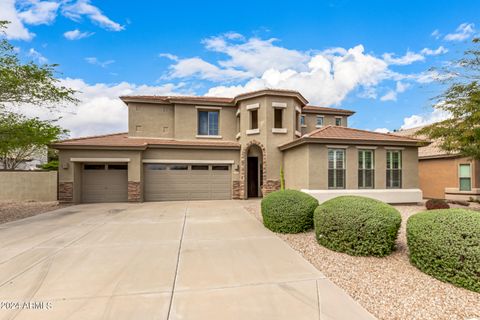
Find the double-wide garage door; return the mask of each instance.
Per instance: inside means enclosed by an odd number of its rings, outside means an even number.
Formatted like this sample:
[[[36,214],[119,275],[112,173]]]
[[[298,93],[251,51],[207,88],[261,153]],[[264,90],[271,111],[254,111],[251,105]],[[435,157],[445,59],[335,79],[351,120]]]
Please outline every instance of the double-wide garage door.
[[[212,200],[231,199],[231,170],[230,165],[220,164],[164,164],[150,163],[144,165],[144,195],[145,201],[189,200]]]
[[[128,200],[128,164],[83,164],[82,183],[82,202],[90,203],[95,202],[123,202]]]

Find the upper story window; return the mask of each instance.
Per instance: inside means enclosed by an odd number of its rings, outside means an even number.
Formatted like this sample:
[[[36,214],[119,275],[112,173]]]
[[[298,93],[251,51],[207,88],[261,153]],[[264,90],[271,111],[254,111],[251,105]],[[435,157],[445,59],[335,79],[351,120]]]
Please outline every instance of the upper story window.
[[[324,124],[324,117],[319,115],[317,115],[316,118],[316,127],[322,127]]]
[[[302,127],[306,126],[305,117],[305,115],[301,115],[300,119],[300,123]]]
[[[374,187],[374,150],[358,150],[358,187],[361,188],[365,188],[365,189]]]
[[[250,129],[258,129],[258,109],[254,109],[250,111]]]
[[[279,108],[274,108],[274,128],[283,128],[283,109]]]
[[[335,120],[335,125],[338,126],[342,126],[342,118],[340,117],[336,117]]]
[[[219,136],[219,110],[212,111],[208,110],[198,110],[198,135],[213,136]]]
[[[471,191],[471,168],[470,164],[460,164],[459,167],[459,190],[462,191]]]
[[[401,188],[402,184],[402,152],[399,150],[389,150],[386,154],[387,159],[386,160],[386,188]]]
[[[328,149],[328,188],[333,189],[345,189],[345,149]]]

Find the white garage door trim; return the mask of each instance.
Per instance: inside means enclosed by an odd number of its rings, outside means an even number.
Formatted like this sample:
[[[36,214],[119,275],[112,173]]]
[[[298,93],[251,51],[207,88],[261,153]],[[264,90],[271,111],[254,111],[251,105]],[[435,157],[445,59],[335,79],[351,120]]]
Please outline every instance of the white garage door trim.
[[[144,195],[145,201],[193,200],[222,200],[231,199],[231,193],[232,169],[230,164],[220,163],[216,161],[213,163],[193,163],[190,159],[188,163],[144,163]]]
[[[173,160],[153,159],[146,159],[141,162],[146,163],[150,163],[169,164],[234,164],[234,160]]]

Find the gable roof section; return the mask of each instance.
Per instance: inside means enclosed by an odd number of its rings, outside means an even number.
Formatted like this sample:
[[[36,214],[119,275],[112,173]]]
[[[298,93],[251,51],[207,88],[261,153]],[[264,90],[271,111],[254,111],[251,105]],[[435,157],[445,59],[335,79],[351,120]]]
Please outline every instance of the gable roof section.
[[[458,153],[449,153],[441,148],[440,145],[441,142],[438,140],[434,140],[430,145],[419,147],[419,158],[421,159],[436,158],[440,158],[455,157],[459,156]],[[421,126],[413,128],[402,130],[392,133],[395,135],[405,137],[409,137],[421,139],[425,139],[428,138],[424,135],[418,135],[417,132],[425,126]]]
[[[158,138],[152,138],[128,137],[128,133],[116,133],[118,134],[113,134],[79,138],[65,140],[56,142],[50,146],[57,149],[112,149],[120,149],[124,150],[135,149],[143,150],[149,147],[154,147],[191,148],[212,148],[239,149],[241,145],[235,142],[225,141],[186,140],[178,140]]]
[[[343,115],[350,116],[354,114],[356,112],[350,110],[334,108],[323,107],[308,105],[307,105],[303,107],[303,113],[311,113],[322,114]]]
[[[402,137],[390,134],[379,133],[375,132],[351,128],[345,127],[329,125],[311,132],[294,141],[278,146],[282,151],[306,143],[341,143],[350,144],[373,145],[371,146],[380,145],[405,146],[418,146],[429,142],[423,140],[407,137]]]

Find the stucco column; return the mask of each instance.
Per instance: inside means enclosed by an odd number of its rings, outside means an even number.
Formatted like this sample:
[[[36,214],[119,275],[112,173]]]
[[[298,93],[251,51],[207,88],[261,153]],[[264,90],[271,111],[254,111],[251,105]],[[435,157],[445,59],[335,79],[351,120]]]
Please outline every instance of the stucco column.
[[[132,156],[128,165],[128,202],[143,202],[142,181],[143,170],[142,155],[140,152],[134,156]]]
[[[382,147],[380,147],[375,150],[375,189],[385,189],[386,187],[386,150]]]

